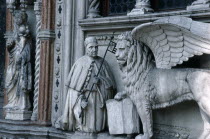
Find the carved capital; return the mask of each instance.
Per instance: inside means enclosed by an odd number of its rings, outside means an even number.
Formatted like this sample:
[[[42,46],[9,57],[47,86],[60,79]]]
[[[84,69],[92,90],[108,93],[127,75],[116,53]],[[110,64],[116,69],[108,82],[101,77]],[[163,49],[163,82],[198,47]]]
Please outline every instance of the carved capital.
[[[34,8],[35,14],[40,16],[41,14],[42,3],[38,1],[36,2],[34,2]]]

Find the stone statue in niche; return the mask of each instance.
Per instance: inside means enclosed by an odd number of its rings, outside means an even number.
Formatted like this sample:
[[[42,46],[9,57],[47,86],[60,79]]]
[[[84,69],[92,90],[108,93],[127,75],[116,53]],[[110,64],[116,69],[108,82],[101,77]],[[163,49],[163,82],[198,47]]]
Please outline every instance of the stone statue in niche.
[[[210,32],[205,29],[210,27],[209,24],[193,21],[189,18],[181,17],[168,17],[156,21],[156,22],[144,24],[137,27],[131,33],[134,39],[138,40],[137,44],[133,44],[125,39],[120,39],[117,44],[116,58],[121,68],[124,72],[126,80],[126,92],[136,107],[142,122],[144,134],[136,136],[136,139],[148,139],[153,137],[153,127],[152,110],[155,109],[163,108],[185,101],[192,100],[196,101],[200,109],[200,113],[204,123],[203,133],[200,135],[199,139],[205,139],[210,138],[210,102],[209,104],[210,96],[210,89],[209,85],[210,81],[210,70],[185,68],[181,69],[171,68],[186,61],[195,55],[202,55],[203,53],[210,54]],[[119,47],[125,43],[129,44],[127,48]],[[118,94],[119,97],[124,95]]]
[[[98,74],[103,58],[98,56],[98,46],[97,41],[95,37],[89,37],[85,39],[86,55],[77,60],[72,67],[68,76],[66,85],[69,87],[66,99],[65,107],[63,113],[62,117],[57,121],[57,129],[60,125],[62,129],[73,131],[78,131],[92,133],[96,133],[104,130],[107,126],[107,117],[106,108],[105,104],[106,100],[113,98],[114,94],[113,90],[115,87],[115,82],[109,67],[105,60],[102,66],[99,74]]]
[[[25,120],[30,119],[31,112],[29,111],[31,107],[31,104],[29,98],[29,94],[31,90],[32,85],[31,64],[31,44],[28,26],[27,23],[27,14],[24,12],[19,12],[15,14],[14,30],[13,37],[13,38],[8,39],[7,44],[7,49],[9,53],[9,63],[6,74],[6,79],[5,88],[8,100],[8,101],[7,105],[3,107],[6,111],[6,119],[19,120]]]

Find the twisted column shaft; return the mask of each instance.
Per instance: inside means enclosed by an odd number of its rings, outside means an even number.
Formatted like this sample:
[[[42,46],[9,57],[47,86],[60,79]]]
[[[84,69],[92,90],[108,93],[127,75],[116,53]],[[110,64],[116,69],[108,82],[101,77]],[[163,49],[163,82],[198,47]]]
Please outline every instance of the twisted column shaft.
[[[31,119],[32,120],[37,120],[38,110],[38,104],[39,88],[39,84],[40,68],[40,53],[41,41],[39,37],[40,32],[41,28],[41,2],[35,2],[35,6],[34,9],[35,11],[37,24],[36,25],[36,47],[35,64],[35,77],[34,92],[34,96],[33,109],[33,113]]]

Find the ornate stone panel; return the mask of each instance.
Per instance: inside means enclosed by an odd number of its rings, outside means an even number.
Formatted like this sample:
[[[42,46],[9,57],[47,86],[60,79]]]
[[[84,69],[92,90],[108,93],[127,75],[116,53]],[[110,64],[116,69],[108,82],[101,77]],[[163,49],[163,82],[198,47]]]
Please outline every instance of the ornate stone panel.
[[[62,93],[62,78],[61,73],[62,75],[63,57],[64,59],[63,55],[62,50],[63,52],[63,18],[64,4],[63,0],[57,0],[56,3],[56,13],[55,30],[56,34],[54,52],[54,65],[53,84],[53,88],[52,107],[52,124],[54,125],[55,122],[60,115],[62,110],[62,104],[61,100],[62,96],[61,91]]]

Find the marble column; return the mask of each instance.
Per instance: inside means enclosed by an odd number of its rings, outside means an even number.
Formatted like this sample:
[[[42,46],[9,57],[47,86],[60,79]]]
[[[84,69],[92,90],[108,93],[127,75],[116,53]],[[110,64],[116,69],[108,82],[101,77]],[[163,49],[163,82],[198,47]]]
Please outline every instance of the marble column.
[[[209,9],[210,7],[210,0],[198,0],[194,1],[190,6],[187,6],[187,10],[196,10]]]
[[[39,38],[41,39],[40,54],[40,68],[39,83],[38,108],[38,119],[37,119],[40,124],[46,125],[50,125],[51,123],[51,114],[52,98],[53,78],[53,74],[54,56],[54,52],[55,26],[55,1],[53,0],[42,0],[42,9],[41,16],[42,20],[40,33],[39,34]]]
[[[152,13],[153,11],[153,9],[151,7],[150,0],[136,0],[136,4],[134,9],[129,13],[127,15],[131,16],[134,15],[139,15],[143,14]]]
[[[35,77],[34,92],[33,107],[33,111],[31,119],[32,120],[34,121],[37,120],[38,108],[38,102],[39,88],[39,84],[40,68],[40,53],[41,41],[39,37],[39,35],[41,28],[41,9],[42,5],[41,0],[37,0],[34,4],[34,9],[36,16],[36,48],[35,65]]]
[[[99,12],[100,12],[99,9],[100,4],[100,0],[89,0],[89,4],[88,13],[87,17],[90,18],[95,18],[100,17]]]

